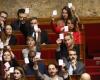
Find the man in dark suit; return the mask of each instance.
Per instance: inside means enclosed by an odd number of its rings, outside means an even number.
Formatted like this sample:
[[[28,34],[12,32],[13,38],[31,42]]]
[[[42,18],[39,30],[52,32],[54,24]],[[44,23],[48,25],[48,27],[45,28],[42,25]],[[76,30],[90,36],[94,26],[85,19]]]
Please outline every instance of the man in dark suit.
[[[19,30],[23,33],[25,37],[27,37],[29,30],[28,32],[29,28],[29,23],[27,19],[28,15],[29,14],[25,13],[25,9],[19,9],[17,13],[18,18],[13,22],[12,21],[11,25],[14,31],[15,30]]]
[[[44,45],[48,44],[49,43],[48,39],[48,35],[46,31],[47,30],[41,30],[39,27],[39,26],[38,22],[37,17],[32,17],[30,21],[30,28],[31,28],[28,34],[31,35],[36,38],[36,42],[41,44]]]
[[[84,64],[76,58],[78,57],[76,52],[77,51],[73,49],[68,51],[69,55],[69,59],[68,60],[64,60],[65,63],[68,70],[69,75],[74,75],[72,74],[79,75],[81,74],[84,73],[85,69]]]
[[[1,32],[4,28],[8,15],[8,13],[4,11],[1,11],[0,14],[0,30]]]
[[[69,33],[68,32],[66,36],[65,34],[64,40],[62,40],[58,38],[56,41],[56,42],[58,46],[56,50],[56,59],[58,62],[58,59],[63,59],[61,58],[66,57],[67,59],[68,55],[68,50],[73,49],[75,49],[79,60],[80,58],[80,45],[79,44],[75,44],[74,41],[73,36]]]

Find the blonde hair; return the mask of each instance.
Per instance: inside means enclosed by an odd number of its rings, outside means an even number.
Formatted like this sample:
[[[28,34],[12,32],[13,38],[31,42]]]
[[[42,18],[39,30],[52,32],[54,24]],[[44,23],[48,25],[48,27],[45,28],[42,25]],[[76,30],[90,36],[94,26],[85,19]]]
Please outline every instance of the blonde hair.
[[[26,80],[25,75],[24,69],[21,67],[17,66],[17,68],[16,66],[14,70],[16,70],[20,71],[21,75],[21,78],[18,80]]]

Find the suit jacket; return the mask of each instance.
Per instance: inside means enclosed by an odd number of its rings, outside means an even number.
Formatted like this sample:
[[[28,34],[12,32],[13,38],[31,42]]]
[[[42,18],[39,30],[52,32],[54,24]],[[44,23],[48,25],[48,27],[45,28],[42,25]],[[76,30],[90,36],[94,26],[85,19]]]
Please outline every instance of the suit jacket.
[[[48,36],[47,32],[45,30],[41,31],[41,33],[39,35],[39,39],[41,44],[44,43],[48,44],[49,43]],[[29,31],[28,35],[32,35],[34,31],[34,34],[36,34],[33,27],[31,25]]]
[[[78,75],[80,75],[85,72],[85,66],[84,65],[81,61],[77,61],[76,68],[77,69],[73,71],[73,74]],[[66,65],[67,69],[69,69],[71,64],[71,62],[65,59],[64,60],[64,61]]]
[[[58,62],[58,59],[62,59],[63,57],[68,58],[68,49],[65,43],[61,43],[61,45],[57,47],[60,49],[56,51],[56,59]],[[73,48],[74,49],[76,50],[78,57],[79,60],[80,58],[80,45],[79,44],[75,44]]]
[[[24,21],[26,22],[22,24],[20,20],[15,20],[15,21],[11,23],[12,29],[15,30],[19,30],[23,33],[26,38],[29,32],[29,30],[30,26],[29,28],[30,25],[28,21]]]
[[[17,40],[15,36],[13,35],[12,34],[9,41],[9,45],[15,45],[17,42]]]
[[[25,66],[25,71],[26,75],[35,75],[36,74],[34,68],[33,67],[34,63],[30,62],[31,63],[27,64],[26,68]],[[39,66],[39,70],[42,74],[46,74],[47,73],[46,68],[44,63],[41,62],[37,65]]]

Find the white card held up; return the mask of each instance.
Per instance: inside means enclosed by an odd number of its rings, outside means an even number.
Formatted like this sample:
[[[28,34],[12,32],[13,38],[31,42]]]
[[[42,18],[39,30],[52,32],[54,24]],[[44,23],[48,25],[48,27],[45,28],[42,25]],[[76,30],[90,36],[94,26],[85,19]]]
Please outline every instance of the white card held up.
[[[39,58],[40,60],[41,56],[41,52],[36,52],[36,54],[35,58]]]
[[[38,31],[38,25],[36,23],[34,26],[34,30],[37,31]]]
[[[59,66],[62,66],[64,62],[63,63],[63,59],[59,59],[58,62]]]
[[[55,16],[57,15],[57,10],[53,10],[53,11],[52,15]]]
[[[7,62],[4,64],[7,69],[11,66],[10,65],[9,62]]]
[[[3,49],[4,47],[4,46],[3,42],[0,42],[0,49]]]
[[[25,63],[28,64],[29,63],[29,59],[28,58],[24,58]]]
[[[64,32],[68,32],[68,26],[64,26]]]
[[[27,49],[23,49],[22,52],[25,56],[25,54],[28,55],[29,51]]]
[[[59,36],[60,39],[64,39],[64,34],[62,33],[60,33]]]
[[[68,3],[68,7],[71,8],[72,7],[72,3]]]
[[[10,67],[9,71],[10,73],[14,73],[14,67]]]
[[[29,8],[25,8],[25,13],[29,14]]]

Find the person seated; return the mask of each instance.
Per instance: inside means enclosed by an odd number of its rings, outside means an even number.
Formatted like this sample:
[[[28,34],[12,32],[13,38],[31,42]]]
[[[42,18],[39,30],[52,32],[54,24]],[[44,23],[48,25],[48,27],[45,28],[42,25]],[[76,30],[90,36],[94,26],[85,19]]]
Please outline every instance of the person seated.
[[[4,11],[0,11],[0,31],[2,31],[4,29],[8,15],[8,13]]]
[[[9,63],[10,67],[14,67],[19,65],[16,60],[15,57],[15,56],[10,47],[11,46],[5,46],[3,50],[2,59],[3,63],[5,64],[7,61]]]
[[[14,72],[13,77],[14,75],[13,79],[16,80],[26,80],[25,76],[25,72],[24,72],[23,68],[19,67],[15,67],[14,70]]]
[[[43,74],[46,74],[47,71],[46,70],[45,64],[43,63],[42,59],[41,59],[38,57],[35,56],[38,54],[35,54],[37,53],[31,50],[28,55],[29,62],[30,63],[26,64],[24,68],[25,68],[25,71],[26,75],[36,75],[35,71],[33,67],[36,61],[38,62],[39,71]]]
[[[79,44],[75,44],[72,36],[69,32],[64,38],[64,40],[58,39],[57,38],[56,42],[58,46],[56,50],[56,58],[57,62],[59,58],[60,59],[64,57],[66,57],[67,59],[68,55],[68,50],[71,49],[76,49],[77,55],[78,55],[78,59],[80,59],[80,45]]]
[[[30,50],[32,50],[36,52],[39,52],[40,51],[40,47],[36,44],[35,38],[31,36],[27,36],[26,40],[27,46],[25,49],[22,49],[22,53],[24,58],[28,58],[28,54]]]
[[[25,73],[23,68],[19,66],[18,66],[16,67],[15,67],[12,73],[8,72],[7,74],[6,72],[6,80],[26,80]]]
[[[59,33],[61,33],[63,31],[63,27],[67,25],[68,24],[66,24],[68,19],[71,18],[72,18],[72,16],[70,8],[67,7],[69,6],[64,6],[61,13],[61,17],[57,24],[56,24],[54,16],[52,16],[52,18],[51,25],[54,31],[54,32]]]
[[[71,49],[67,52],[69,53],[69,58],[68,59],[64,58],[63,57],[64,63],[65,63],[68,70],[69,75],[80,75],[85,72],[85,68],[84,64],[80,61],[78,59],[77,53],[75,49]]]
[[[81,44],[81,37],[79,29],[79,27],[74,19],[68,19],[67,24],[68,28],[68,32],[65,32],[66,36],[68,34],[66,33],[71,33],[74,39],[74,43],[77,44]]]
[[[61,19],[57,22],[57,25],[56,22],[54,21],[54,15],[51,22],[51,24],[54,31],[54,32],[58,33],[58,34],[64,32],[64,26],[67,26],[68,19],[73,19],[76,22],[76,25],[78,24],[78,19],[77,18],[74,10],[76,9],[73,7],[73,8],[69,8],[68,6],[64,6],[62,10],[62,13],[61,13]],[[75,27],[76,27],[76,26]]]
[[[28,16],[25,12],[25,9],[22,8],[18,10],[17,15],[18,18],[13,22],[11,24],[13,30],[17,30],[21,31],[24,35],[26,37],[27,37],[29,30],[29,21],[27,20]]]
[[[36,42],[38,42],[43,45],[45,45],[49,43],[48,39],[48,35],[46,31],[45,30],[41,30],[38,25],[38,22],[37,17],[32,17],[30,21],[30,25],[31,29],[30,28],[29,34],[33,36],[34,37],[36,37]]]
[[[35,65],[33,67],[36,71],[38,77],[42,80],[62,80],[64,79],[57,74],[58,70],[55,64],[49,64],[48,67],[48,75],[46,74],[42,74],[39,70],[38,62],[37,64],[36,62]]]
[[[59,76],[63,77],[64,80],[72,80],[70,76],[66,67],[65,63],[61,64],[63,65],[59,65]]]
[[[1,34],[1,41],[3,42],[4,46],[9,45],[15,45],[17,43],[17,39],[16,38],[13,34],[12,28],[11,25],[6,25],[3,32]]]
[[[92,80],[90,74],[86,73],[82,73],[84,74],[81,74],[80,80]]]
[[[10,68],[15,67],[20,65],[18,64],[12,51],[10,50],[12,49],[6,46],[5,48],[4,46],[2,57],[2,61],[4,68],[3,66],[3,71],[5,75],[10,69]],[[4,75],[4,77],[5,77],[5,76]]]

